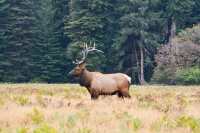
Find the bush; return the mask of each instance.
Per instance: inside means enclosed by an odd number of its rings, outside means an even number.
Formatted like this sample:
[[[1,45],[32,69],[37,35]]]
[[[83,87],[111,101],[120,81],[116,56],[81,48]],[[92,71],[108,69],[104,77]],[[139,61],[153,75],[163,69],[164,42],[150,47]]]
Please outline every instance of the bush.
[[[176,80],[177,84],[193,85],[200,85],[200,68],[196,67],[193,67],[188,69],[184,69],[182,70],[177,72],[176,76]]]

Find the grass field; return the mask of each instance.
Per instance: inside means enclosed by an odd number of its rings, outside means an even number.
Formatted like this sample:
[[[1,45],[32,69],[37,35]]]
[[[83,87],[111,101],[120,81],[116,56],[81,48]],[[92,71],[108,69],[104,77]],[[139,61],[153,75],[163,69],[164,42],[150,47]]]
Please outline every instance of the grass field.
[[[85,88],[83,88],[78,85],[56,84],[0,84],[0,133],[130,133],[134,132],[143,133],[200,133],[200,86],[186,86],[188,87],[180,86],[132,86],[130,90],[132,98],[130,99],[120,99],[116,96],[110,96],[106,97],[102,96],[97,100],[94,101],[90,100],[90,96]]]

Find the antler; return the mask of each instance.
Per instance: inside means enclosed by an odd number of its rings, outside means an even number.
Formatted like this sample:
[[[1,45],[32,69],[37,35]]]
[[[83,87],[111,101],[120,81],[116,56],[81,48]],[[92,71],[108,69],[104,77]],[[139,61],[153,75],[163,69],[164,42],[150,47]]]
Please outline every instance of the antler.
[[[83,45],[83,50],[81,52],[83,57],[82,58],[80,61],[76,59],[76,61],[73,61],[73,63],[78,65],[79,64],[83,63],[86,59],[88,55],[89,52],[95,51],[99,52],[104,53],[104,52],[98,49],[96,49],[96,44],[94,43],[92,47],[88,47],[87,43],[84,42]],[[91,46],[91,41],[90,44]]]

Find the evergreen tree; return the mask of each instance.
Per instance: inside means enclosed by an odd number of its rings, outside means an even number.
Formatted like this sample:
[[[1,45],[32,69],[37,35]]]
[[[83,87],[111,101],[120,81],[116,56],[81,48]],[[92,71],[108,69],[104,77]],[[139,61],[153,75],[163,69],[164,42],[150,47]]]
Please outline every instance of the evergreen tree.
[[[6,17],[8,21],[7,22],[7,31],[5,35],[3,36],[6,38],[6,42],[7,42],[3,50],[5,58],[4,59],[7,63],[4,62],[3,71],[4,69],[3,77],[2,75],[4,81],[9,81],[20,82],[29,81],[33,75],[32,71],[31,73],[31,69],[33,66],[32,61],[30,57],[30,52],[34,45],[33,45],[36,40],[32,39],[36,36],[37,32],[35,28],[35,24],[36,18],[35,19],[34,14],[35,12],[31,9],[33,9],[34,3],[33,1],[27,1],[23,0],[25,1],[8,1],[9,3],[9,13]]]
[[[171,42],[173,38],[174,38],[176,34],[177,28],[179,29],[184,28],[185,24],[186,26],[187,19],[191,16],[193,7],[195,3],[193,0],[161,0],[162,4],[162,10],[161,10],[163,13],[162,17],[166,18],[165,19],[165,25],[166,39],[166,43],[170,44],[170,46],[172,42]]]
[[[61,1],[51,0],[44,0],[32,1],[28,0],[18,1],[8,1],[2,0],[0,5],[2,10],[1,14],[1,30],[0,43],[2,43],[1,48],[0,61],[1,75],[0,80],[6,82],[30,82],[28,81],[60,82],[66,80],[63,75],[64,75],[66,65],[65,64],[65,53],[64,28],[64,24],[63,20],[66,8],[62,4],[67,2],[65,0]]]
[[[151,1],[146,0],[146,1],[135,0],[133,1],[127,1],[127,2],[123,4],[118,4],[121,8],[122,16],[120,19],[120,23],[121,27],[119,36],[117,38],[116,42],[120,44],[120,49],[124,49],[122,50],[120,63],[122,68],[133,77],[135,81],[140,83],[141,84],[145,84],[145,73],[148,74],[150,73],[143,71],[146,69],[152,68],[153,55],[155,52],[156,45],[157,45],[159,40],[159,36],[155,33],[158,33],[156,26],[159,26],[159,22],[158,18],[153,18],[152,16],[156,14],[159,15],[156,11],[153,10],[156,4],[152,5]],[[150,74],[152,73],[151,71]]]
[[[38,13],[38,26],[40,30],[40,42],[39,42],[41,51],[34,55],[36,55],[41,56],[40,61],[39,59],[37,63],[39,68],[36,70],[41,70],[35,73],[37,73],[37,76],[33,79],[35,80],[49,82],[60,82],[65,80],[64,76],[62,75],[66,75],[65,72],[65,50],[64,48],[66,47],[64,34],[64,22],[63,20],[65,11],[66,11],[62,5],[65,1],[47,0],[42,0],[38,2],[38,6],[39,4],[37,15]]]
[[[7,44],[7,40],[8,24],[8,17],[9,13],[10,5],[8,0],[0,0],[0,76],[1,74],[0,79],[0,81],[2,81],[7,78],[6,72],[4,71],[5,69],[6,68],[11,65],[9,61],[4,59],[6,59],[6,53],[5,55]]]

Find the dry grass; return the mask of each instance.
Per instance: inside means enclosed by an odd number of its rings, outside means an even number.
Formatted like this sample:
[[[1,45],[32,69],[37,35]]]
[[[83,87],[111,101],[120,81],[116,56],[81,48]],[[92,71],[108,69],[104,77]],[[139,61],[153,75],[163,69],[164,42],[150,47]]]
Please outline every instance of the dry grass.
[[[91,101],[86,89],[77,85],[57,84],[0,84],[0,133],[129,133],[133,132],[144,133],[192,133],[200,133],[200,86],[131,86],[131,99],[120,99],[115,96],[103,97],[95,101]]]

